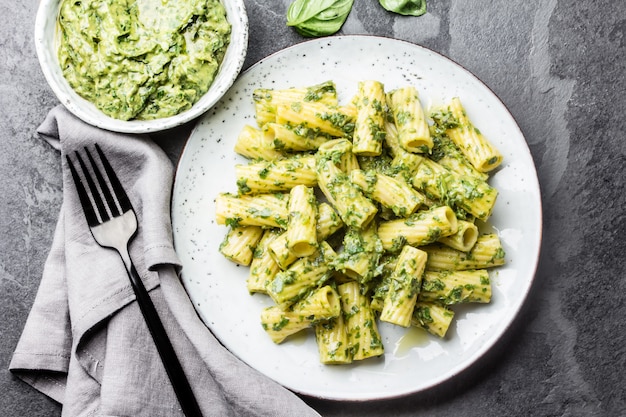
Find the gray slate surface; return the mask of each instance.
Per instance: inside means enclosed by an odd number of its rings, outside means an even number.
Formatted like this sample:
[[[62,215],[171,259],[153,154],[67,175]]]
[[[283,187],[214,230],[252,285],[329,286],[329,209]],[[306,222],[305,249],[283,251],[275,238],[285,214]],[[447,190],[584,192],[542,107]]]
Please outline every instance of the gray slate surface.
[[[428,15],[409,19],[386,13],[375,0],[357,1],[340,34],[369,34],[398,38],[426,46],[460,63],[491,87],[511,111],[525,135],[536,164],[542,189],[544,216],[543,250],[535,284],[525,307],[510,330],[489,354],[458,378],[427,392],[399,399],[372,403],[341,403],[306,399],[325,416],[621,416],[626,415],[626,304],[625,220],[626,110],[626,2],[605,0],[582,2],[560,0],[428,1]],[[44,79],[36,59],[33,37],[37,1],[15,2],[0,0],[0,310],[0,414],[7,416],[60,416],[60,407],[11,375],[6,369],[35,296],[61,202],[61,178],[57,155],[34,132],[50,108],[58,103]],[[250,24],[250,45],[245,67],[269,54],[305,40],[284,25],[289,0],[247,1]],[[156,138],[175,162],[193,124],[189,124]]]

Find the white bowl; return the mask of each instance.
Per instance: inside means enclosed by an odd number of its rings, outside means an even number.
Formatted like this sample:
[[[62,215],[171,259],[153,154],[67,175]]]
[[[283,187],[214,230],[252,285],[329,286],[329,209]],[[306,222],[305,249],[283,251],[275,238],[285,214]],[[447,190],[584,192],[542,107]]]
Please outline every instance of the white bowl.
[[[57,56],[57,19],[59,11],[60,0],[42,0],[38,9],[35,25],[35,44],[38,57],[44,75],[51,88],[63,105],[73,114],[89,124],[111,131],[130,133],[148,133],[169,129],[194,119],[209,110],[230,88],[238,76],[243,66],[247,50],[248,40],[248,20],[243,0],[222,0],[229,21],[232,27],[230,43],[215,79],[208,91],[190,109],[173,116],[154,120],[133,120],[127,121],[115,119],[104,114],[91,103],[78,95],[67,82],[62,73]]]

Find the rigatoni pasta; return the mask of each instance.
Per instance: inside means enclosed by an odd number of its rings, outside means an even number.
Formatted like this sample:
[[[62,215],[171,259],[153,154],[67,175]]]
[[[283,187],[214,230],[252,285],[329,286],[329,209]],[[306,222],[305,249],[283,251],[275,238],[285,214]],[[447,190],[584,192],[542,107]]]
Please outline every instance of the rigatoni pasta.
[[[425,114],[421,104],[417,90],[414,86],[408,86],[394,90],[388,94],[388,101],[394,121],[398,131],[398,140],[402,148],[409,152],[422,153],[429,153],[433,146],[433,143]]]
[[[451,247],[460,251],[467,252],[473,248],[479,236],[479,230],[475,223],[465,220],[457,219],[457,230],[452,234],[447,236],[443,236],[438,239],[439,242]]]
[[[260,194],[252,196],[242,195],[237,195],[229,193],[221,193],[216,197],[215,206],[215,214],[217,223],[223,225],[235,226],[237,225],[286,228],[288,219],[288,194],[275,193],[273,194]]]
[[[454,311],[442,305],[433,302],[417,301],[413,313],[411,321],[412,326],[425,329],[430,333],[436,336],[443,338],[446,334],[454,316]]]
[[[267,286],[267,292],[278,306],[284,309],[290,306],[302,298],[310,291],[327,281],[331,273],[330,263],[336,256],[336,252],[325,242],[321,243],[317,252],[311,256],[299,259],[291,265],[287,270],[278,272],[274,278]]]
[[[320,145],[316,154],[319,161],[320,160],[330,160],[344,173],[349,174],[352,170],[359,169],[359,163],[357,157],[352,151],[353,147],[352,142],[344,138],[337,138]]]
[[[369,298],[362,294],[360,286],[357,282],[348,282],[338,286],[338,292],[341,298],[341,303],[342,309],[346,322],[346,327],[348,338],[348,347],[351,354],[352,360],[361,360],[382,355],[384,352],[384,348],[376,322],[373,310],[371,308]]]
[[[317,183],[317,176],[315,166],[315,156],[298,156],[268,161],[262,161],[245,164],[239,164],[235,166],[235,170],[238,189],[240,194],[257,194],[287,191],[297,185],[304,185],[310,187],[314,187]]]
[[[277,229],[273,228],[265,230],[253,253],[253,257],[250,264],[249,274],[247,280],[247,288],[250,293],[267,293],[267,285],[273,280],[275,276],[281,269],[269,252],[269,245],[282,233]]]
[[[336,106],[331,106],[318,102],[303,102],[282,103],[277,106],[276,113],[276,122],[283,124],[296,125],[301,125],[308,128],[314,129],[332,136],[339,137],[350,135],[354,129],[354,119],[355,113],[353,109]]]
[[[343,223],[333,208],[327,203],[322,202],[318,206],[317,210],[316,233],[316,238],[318,243],[325,240],[343,227]],[[298,259],[298,255],[289,249],[287,232],[283,232],[267,246],[269,253],[282,270],[286,269],[294,262]]]
[[[464,147],[480,133],[469,121],[457,98],[445,109],[429,114],[421,103],[417,89],[410,85],[385,92],[383,83],[374,79],[357,82],[357,94],[345,105],[339,102],[335,85],[330,81],[308,87],[280,89],[256,89],[253,94],[257,127],[244,125],[236,141],[235,151],[249,160],[234,167],[237,193],[220,193],[215,199],[216,223],[229,227],[220,250],[228,259],[251,268],[246,284],[249,293],[259,293],[274,304],[262,310],[259,321],[270,339],[278,344],[301,331],[313,332],[321,363],[329,365],[345,364],[386,354],[378,322],[386,322],[385,326],[419,327],[445,341],[459,303],[489,304],[493,296],[489,269],[505,264],[505,252],[497,234],[484,227],[495,206],[497,191],[489,183],[489,170],[477,163],[477,154],[486,154],[494,145],[482,143],[474,158]],[[468,125],[475,132],[468,138]]]
[[[293,187],[290,192],[288,207],[289,216],[286,237],[286,245],[289,251],[293,253],[296,257],[302,257],[311,255],[316,251],[318,243],[317,236],[317,204],[313,189],[304,185],[300,184]]]
[[[350,171],[350,180],[354,184],[368,197],[385,207],[391,209],[396,216],[402,217],[406,217],[412,214],[424,201],[424,196],[402,179],[383,174],[369,171],[367,172],[358,169]]]
[[[273,138],[264,131],[246,124],[241,130],[237,138],[234,148],[235,152],[251,160],[274,160],[283,157],[283,153],[276,149],[273,142]]]
[[[427,255],[424,251],[413,247],[409,245],[405,245],[397,259],[396,264],[389,280],[389,287],[386,294],[380,316],[380,320],[406,327],[410,325],[416,301],[421,288],[422,277],[425,267]]]
[[[382,222],[379,226],[378,233],[384,249],[391,252],[397,252],[406,244],[414,246],[423,246],[437,241],[440,237],[451,235],[457,231],[457,219],[451,208],[447,206],[441,206],[413,214],[409,217]]]
[[[485,181],[489,178],[488,174],[477,170],[448,136],[445,128],[436,124],[430,127],[434,145],[431,153],[429,157],[433,160],[449,170],[463,176],[475,177],[480,180]]]
[[[265,135],[267,144],[278,152],[299,152],[312,151],[317,149],[323,144],[332,139],[331,136],[309,128],[299,125],[295,126],[270,122],[263,127],[263,131]]]
[[[497,190],[484,181],[473,177],[462,176],[447,169],[431,159],[423,158],[417,168],[412,181],[413,185],[424,192],[428,197],[442,201],[446,204],[466,212],[485,222],[490,217],[497,198]]]
[[[377,211],[377,209],[373,202],[364,196],[362,192],[351,182],[347,174],[341,171],[330,158],[320,157],[317,166],[317,177],[319,187],[329,201],[333,204],[339,215],[345,224],[351,227],[362,228],[371,222]]]
[[[483,172],[488,172],[494,169],[502,163],[502,156],[498,150],[485,138],[481,132],[471,121],[467,115],[459,97],[453,97],[447,109],[455,120],[445,132],[478,171]]]
[[[374,278],[379,260],[383,252],[382,244],[378,236],[376,221],[371,221],[368,226],[362,229],[354,228],[349,228],[344,235],[342,252],[335,259],[332,266],[334,270],[343,273],[348,277],[362,284],[365,284]]]
[[[240,265],[247,266],[251,263],[254,251],[264,232],[262,228],[258,226],[235,226],[230,229],[220,245],[220,252],[227,258]]]
[[[505,253],[498,236],[494,233],[488,233],[479,236],[475,244],[471,250],[467,252],[457,250],[442,244],[438,244],[425,247],[424,250],[428,252],[427,268],[434,270],[460,270],[481,269],[503,265],[505,261],[504,257]]]
[[[347,364],[352,362],[352,357],[348,342],[348,333],[343,314],[339,314],[338,316],[325,321],[321,321],[315,324],[314,329],[321,363],[326,364]]]
[[[429,301],[438,302],[445,305],[450,305],[462,303],[486,303],[490,302],[492,293],[488,270],[484,269],[453,271],[449,270],[439,271],[427,271],[424,273],[423,280],[419,297],[420,301]]]
[[[311,292],[307,297],[288,309],[283,309],[277,306],[272,306],[263,310],[261,314],[261,323],[263,327],[275,343],[281,343],[288,336],[304,329],[312,326],[316,323],[334,318],[340,315],[341,309],[339,296],[335,290],[329,286],[325,286]]]
[[[273,89],[261,88],[254,90],[252,97],[255,107],[255,114],[257,123],[261,128],[267,123],[276,121],[277,107],[282,104],[288,104],[303,101],[312,102],[316,102],[331,106],[335,106],[338,104],[335,84],[331,80],[320,84],[308,87],[299,88]]]
[[[382,147],[386,134],[384,125],[385,115],[387,111],[387,107],[384,87],[381,82],[374,80],[367,80],[358,83],[358,93],[355,99],[355,103],[357,111],[353,137],[353,154],[358,155],[375,156],[380,155],[382,151]]]

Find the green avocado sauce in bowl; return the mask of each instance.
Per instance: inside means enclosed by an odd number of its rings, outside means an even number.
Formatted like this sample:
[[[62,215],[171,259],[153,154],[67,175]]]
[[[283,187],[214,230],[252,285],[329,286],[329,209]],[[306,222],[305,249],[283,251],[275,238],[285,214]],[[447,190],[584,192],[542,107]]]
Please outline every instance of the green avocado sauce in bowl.
[[[88,123],[110,130],[133,133],[142,133],[167,129],[186,122],[204,113],[218,101],[233,83],[242,68],[247,48],[248,28],[243,0],[42,0],[37,17],[35,39],[38,56],[45,76],[60,101],[73,113]]]
[[[223,58],[229,41],[230,25],[227,20],[224,7],[216,0],[161,1],[157,0],[62,0],[59,15],[60,38],[58,57],[64,76],[79,95],[92,102],[105,114],[121,120],[147,120],[171,116],[188,109],[208,90]]]

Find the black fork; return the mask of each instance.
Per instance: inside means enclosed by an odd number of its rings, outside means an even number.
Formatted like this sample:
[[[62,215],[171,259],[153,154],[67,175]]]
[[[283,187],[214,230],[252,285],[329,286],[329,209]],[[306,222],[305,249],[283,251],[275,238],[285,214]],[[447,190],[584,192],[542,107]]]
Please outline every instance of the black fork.
[[[82,178],[68,154],[66,157],[89,228],[96,242],[103,247],[114,249],[119,253],[128,273],[139,306],[180,404],[184,414],[188,417],[201,416],[201,411],[180,363],[150,297],[133,264],[128,251],[128,245],[138,231],[137,219],[130,201],[123,187],[100,147],[96,143],[95,148],[104,171],[104,175],[87,147],[83,148],[91,171],[77,150],[74,156],[82,172]]]

